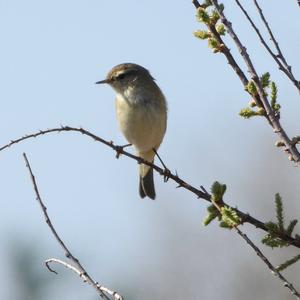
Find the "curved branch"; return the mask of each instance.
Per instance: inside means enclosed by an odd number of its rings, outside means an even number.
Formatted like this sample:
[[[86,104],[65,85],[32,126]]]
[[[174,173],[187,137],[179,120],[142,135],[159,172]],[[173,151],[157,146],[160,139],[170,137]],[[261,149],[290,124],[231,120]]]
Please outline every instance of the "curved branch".
[[[55,133],[66,132],[76,132],[85,135],[98,142],[102,143],[116,151],[116,158],[120,153],[134,160],[139,164],[142,163],[151,167],[158,173],[165,178],[171,179],[176,182],[178,186],[190,191],[198,197],[206,201],[211,202],[211,196],[203,187],[201,190],[191,185],[179,177],[177,173],[173,173],[166,169],[160,167],[126,151],[120,146],[114,145],[112,141],[107,141],[83,128],[79,128],[67,126],[63,126],[61,127],[44,130],[40,130],[39,132],[27,135],[22,137],[15,140],[11,140],[10,143],[0,147],[0,152],[16,144],[28,139],[33,138],[47,134],[57,132]],[[236,211],[241,219],[241,223],[248,223],[267,232],[268,230],[265,223],[251,216],[247,213],[245,213],[236,208],[229,206],[231,205],[225,204],[229,207]],[[292,245],[296,247],[300,248],[300,240],[292,237],[284,233],[278,233],[278,237]]]
[[[101,298],[105,298],[106,300],[110,300],[110,298],[102,291],[98,282],[94,281],[90,276],[77,258],[71,253],[69,249],[60,237],[54,227],[51,221],[47,212],[47,208],[43,202],[40,195],[35,178],[28,160],[26,155],[24,152],[23,155],[25,162],[30,174],[31,179],[38,203],[39,203],[45,218],[45,220],[55,238],[59,244],[65,252],[65,256],[71,260],[77,266],[79,274],[84,280],[94,287],[98,294]],[[56,272],[51,269],[50,269],[48,264],[46,264],[49,270],[50,270],[56,273]],[[74,266],[73,269],[74,271]]]
[[[88,279],[85,273],[80,272],[77,268],[72,265],[65,262],[59,259],[55,258],[50,258],[45,261],[45,264],[49,271],[54,273],[57,274],[59,274],[57,272],[50,267],[50,263],[55,263],[63,265],[63,266],[72,271],[76,273],[79,277],[83,279],[84,282],[88,282]],[[103,286],[101,286],[98,282],[97,284],[98,288],[103,292],[107,293],[113,297],[114,297],[115,300],[123,300],[123,297],[121,296],[117,293]]]

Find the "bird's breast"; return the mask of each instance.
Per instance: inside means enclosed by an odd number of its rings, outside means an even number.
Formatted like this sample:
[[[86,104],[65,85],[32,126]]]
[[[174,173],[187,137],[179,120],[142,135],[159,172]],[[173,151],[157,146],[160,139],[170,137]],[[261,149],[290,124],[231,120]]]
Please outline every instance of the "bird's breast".
[[[156,98],[154,102],[149,99],[129,99],[120,94],[117,94],[116,101],[116,113],[120,129],[128,141],[135,146],[136,149],[140,152],[145,152],[154,148],[158,148],[163,138],[166,128],[166,110],[164,105],[160,105],[160,102]]]

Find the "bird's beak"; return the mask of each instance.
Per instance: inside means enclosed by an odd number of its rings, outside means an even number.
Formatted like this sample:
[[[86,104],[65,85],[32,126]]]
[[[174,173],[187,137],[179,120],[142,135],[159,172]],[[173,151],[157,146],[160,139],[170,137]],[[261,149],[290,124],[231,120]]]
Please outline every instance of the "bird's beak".
[[[106,79],[99,81],[95,82],[95,84],[108,84],[110,81],[107,79]]]

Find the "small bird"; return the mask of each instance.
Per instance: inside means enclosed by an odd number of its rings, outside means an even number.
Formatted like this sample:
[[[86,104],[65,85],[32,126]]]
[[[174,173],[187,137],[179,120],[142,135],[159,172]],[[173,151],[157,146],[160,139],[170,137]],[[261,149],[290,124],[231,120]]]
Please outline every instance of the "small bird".
[[[120,129],[129,143],[133,145],[137,153],[137,155],[150,162],[154,161],[155,152],[159,147],[163,139],[166,130],[167,122],[167,103],[165,97],[148,70],[140,65],[129,63],[124,63],[113,67],[104,80],[96,82],[96,84],[109,84],[116,92],[116,114]],[[139,168],[140,181],[139,186],[139,191],[141,198],[148,197],[154,200],[156,196],[153,178],[153,169],[147,165],[141,164]]]

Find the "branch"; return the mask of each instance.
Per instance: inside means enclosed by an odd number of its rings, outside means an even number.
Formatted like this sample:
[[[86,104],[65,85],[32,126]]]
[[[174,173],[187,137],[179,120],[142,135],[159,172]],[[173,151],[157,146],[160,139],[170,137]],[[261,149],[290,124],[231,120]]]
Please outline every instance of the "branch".
[[[26,155],[24,152],[23,156],[30,175],[33,186],[36,196],[37,201],[38,201],[44,215],[46,222],[55,238],[59,244],[65,252],[65,256],[73,262],[76,266],[76,268],[68,264],[69,269],[76,270],[80,276],[87,282],[94,287],[100,297],[109,300],[111,299],[101,290],[101,286],[95,281],[93,280],[79,261],[76,257],[74,257],[68,248],[63,241],[59,236],[52,223],[47,212],[47,208],[44,204],[41,198],[34,175]],[[116,300],[122,300],[122,297],[115,293],[114,296]],[[49,268],[49,264],[45,263],[49,270],[56,273],[56,272]]]
[[[262,20],[269,33],[271,41],[273,42],[277,51],[277,54],[274,53],[268,45],[263,37],[260,32],[258,28],[253,21],[245,9],[242,5],[239,0],[235,0],[237,4],[248,20],[258,36],[261,42],[265,48],[278,65],[279,69],[279,70],[283,71],[296,87],[297,88],[299,93],[300,93],[300,81],[296,80],[292,72],[291,67],[287,62],[281,50],[277,41],[274,36],[270,27],[265,17],[261,8],[256,0],[253,0]]]
[[[57,274],[59,274],[57,272],[50,267],[50,263],[55,263],[63,265],[65,267],[70,270],[74,272],[80,277],[82,278],[84,282],[88,282],[88,279],[86,275],[78,270],[77,268],[72,265],[65,262],[61,260],[54,258],[50,258],[45,261],[45,264],[49,271],[54,273]],[[105,292],[114,297],[115,300],[121,300],[123,299],[122,296],[121,296],[115,292],[97,283],[98,288],[102,291]]]
[[[260,259],[264,262],[274,275],[279,277],[278,278],[283,282],[283,285],[289,289],[293,295],[295,295],[297,299],[300,299],[300,295],[296,289],[294,287],[271,263],[264,255],[261,251],[249,238],[246,234],[244,234],[236,225],[235,229],[237,232],[247,243],[256,253]]]
[[[279,120],[275,115],[273,110],[267,98],[259,79],[259,77],[248,54],[246,49],[236,34],[232,27],[232,25],[225,16],[219,5],[217,0],[211,0],[211,2],[218,13],[221,21],[224,25],[239,51],[248,69],[248,71],[255,85],[259,97],[254,97],[256,102],[258,106],[263,107],[265,111],[265,116],[272,127],[274,132],[277,134],[284,143],[286,147],[286,151],[289,155],[289,159],[293,161],[298,165],[300,165],[300,154],[295,144],[291,140],[288,136],[285,131],[282,127]],[[220,36],[213,25],[207,25],[214,36],[222,46],[222,49],[226,49],[221,51],[226,57],[228,61],[234,61],[234,64],[230,64],[237,74],[237,70],[242,70],[237,66],[236,68],[236,63],[233,59],[228,48],[223,42]],[[245,89],[248,82],[247,78],[238,74],[240,79],[244,85]],[[197,2],[200,7],[200,5],[197,0],[194,0],[193,3],[197,9]]]
[[[288,280],[281,274],[277,268],[272,265],[272,264],[256,245],[251,241],[249,237],[238,228],[238,223],[236,223],[236,219],[232,224],[231,228],[235,229],[238,235],[255,251],[258,256],[267,266],[275,276],[279,276],[277,277],[282,281],[284,286],[288,288],[292,294],[296,296],[296,298],[300,300],[300,295],[298,292]],[[212,203],[219,212],[222,217],[223,215],[222,208],[224,208],[225,207],[223,202],[222,199],[218,199],[218,204],[217,202],[212,196]]]
[[[67,126],[61,126],[63,127],[49,129],[45,130],[40,130],[39,132],[27,135],[22,137],[15,140],[11,140],[10,143],[0,147],[0,152],[10,147],[15,144],[19,143],[23,141],[31,138],[35,138],[49,133],[72,132],[77,132],[89,137],[94,140],[98,142],[102,143],[116,151],[116,157],[122,154],[134,160],[139,164],[142,163],[151,167],[158,173],[165,178],[171,179],[177,183],[179,188],[181,187],[191,192],[197,196],[197,197],[206,201],[211,202],[211,196],[204,188],[198,189],[185,181],[179,177],[177,173],[173,173],[166,169],[161,168],[155,164],[147,161],[126,151],[120,146],[114,145],[112,141],[107,141],[82,128],[79,128]],[[268,232],[268,228],[265,225],[265,223],[251,216],[247,213],[245,213],[236,208],[234,208],[226,204],[229,207],[235,211],[241,219],[241,223],[248,223],[267,232]],[[278,232],[277,236],[281,239],[294,246],[300,248],[300,239],[296,239],[285,233]]]

